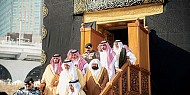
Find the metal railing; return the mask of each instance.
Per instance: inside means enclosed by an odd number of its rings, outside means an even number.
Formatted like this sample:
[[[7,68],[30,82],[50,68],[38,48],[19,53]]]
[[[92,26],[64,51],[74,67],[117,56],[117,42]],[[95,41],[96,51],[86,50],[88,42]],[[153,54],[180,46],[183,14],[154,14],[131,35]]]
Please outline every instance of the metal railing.
[[[42,45],[41,44],[43,43],[36,43],[30,42],[30,39],[24,38],[20,38],[20,44],[19,42],[19,38],[16,38],[16,40],[10,38],[10,36],[6,36],[4,37],[0,37],[0,45],[6,45],[19,46],[30,46],[37,47],[41,47]]]

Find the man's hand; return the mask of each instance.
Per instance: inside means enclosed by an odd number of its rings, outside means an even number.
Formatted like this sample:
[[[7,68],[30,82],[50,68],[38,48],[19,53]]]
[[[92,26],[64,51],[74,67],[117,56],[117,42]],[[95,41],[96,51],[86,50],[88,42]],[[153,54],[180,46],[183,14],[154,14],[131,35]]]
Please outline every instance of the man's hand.
[[[116,72],[121,72],[122,70],[123,69],[116,68]]]
[[[58,85],[58,81],[55,81],[53,85],[53,86],[57,86]]]
[[[43,91],[45,86],[46,86],[46,82],[44,81],[42,81],[38,86],[38,89],[39,87],[40,91]]]
[[[71,92],[74,92],[74,88],[72,84],[69,85]]]
[[[87,91],[87,89],[85,85],[83,89],[86,93]]]

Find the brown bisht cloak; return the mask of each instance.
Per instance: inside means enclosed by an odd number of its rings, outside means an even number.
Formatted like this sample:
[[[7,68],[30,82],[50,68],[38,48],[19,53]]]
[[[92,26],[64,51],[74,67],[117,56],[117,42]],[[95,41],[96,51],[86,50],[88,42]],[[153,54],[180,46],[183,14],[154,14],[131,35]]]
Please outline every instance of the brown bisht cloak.
[[[92,76],[92,74],[90,70],[88,70],[85,77],[86,77],[86,82],[85,91],[87,95],[99,95],[101,92],[105,87],[107,82],[109,81],[108,74],[107,70],[103,67],[102,67],[99,76],[98,74],[98,78],[95,78],[95,76]]]

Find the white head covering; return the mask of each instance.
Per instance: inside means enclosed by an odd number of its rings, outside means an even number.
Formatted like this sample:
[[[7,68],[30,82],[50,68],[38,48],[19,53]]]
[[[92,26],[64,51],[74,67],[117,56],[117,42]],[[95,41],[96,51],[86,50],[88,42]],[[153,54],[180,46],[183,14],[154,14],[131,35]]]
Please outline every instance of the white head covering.
[[[89,64],[89,69],[91,72],[94,77],[95,75],[95,78],[99,78],[98,77],[102,68],[101,64],[99,60],[100,59],[95,59],[91,60],[91,62]],[[98,69],[96,70],[92,69],[92,63],[94,63],[98,65]]]
[[[64,63],[62,65],[63,71],[66,71],[72,78],[72,80],[78,80],[78,76],[76,70],[76,69],[71,60],[64,60]],[[64,64],[68,64],[70,66],[69,71],[66,70],[64,66]]]
[[[78,95],[79,91],[81,87],[81,85],[80,85],[78,77],[75,66],[74,65],[71,60],[65,60],[63,64],[62,65],[63,71],[67,72],[72,79],[70,81],[71,83],[69,84],[72,84],[74,88],[74,92],[71,92],[70,87],[69,90],[69,95]],[[69,71],[66,70],[64,66],[64,64],[68,64],[70,66]]]
[[[123,43],[119,40],[115,40],[113,47],[113,51],[118,55],[120,52],[123,46]],[[118,43],[118,49],[115,45],[115,43]]]

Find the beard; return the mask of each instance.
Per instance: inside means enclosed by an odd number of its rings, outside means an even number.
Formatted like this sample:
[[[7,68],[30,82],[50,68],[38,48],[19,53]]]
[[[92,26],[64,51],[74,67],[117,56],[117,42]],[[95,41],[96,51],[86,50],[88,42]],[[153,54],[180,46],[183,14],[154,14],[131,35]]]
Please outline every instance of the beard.
[[[94,70],[97,70],[99,68],[96,66],[92,66],[93,71]]]

